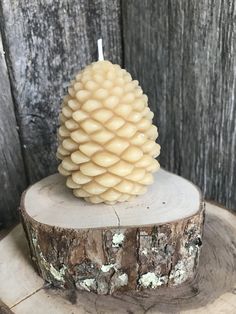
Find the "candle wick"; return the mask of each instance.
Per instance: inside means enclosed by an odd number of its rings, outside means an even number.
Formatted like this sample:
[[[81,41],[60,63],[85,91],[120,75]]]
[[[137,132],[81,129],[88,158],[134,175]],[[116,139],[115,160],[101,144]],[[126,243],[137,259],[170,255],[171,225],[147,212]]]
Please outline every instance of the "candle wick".
[[[97,40],[98,52],[98,61],[102,61],[104,60],[103,51],[102,40],[101,38]]]

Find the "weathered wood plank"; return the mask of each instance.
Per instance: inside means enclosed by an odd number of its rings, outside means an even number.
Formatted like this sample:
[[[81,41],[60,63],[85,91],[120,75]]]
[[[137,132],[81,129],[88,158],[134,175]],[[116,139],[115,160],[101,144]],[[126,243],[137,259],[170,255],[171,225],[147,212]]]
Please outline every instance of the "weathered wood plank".
[[[1,300],[10,308],[28,297],[43,287],[44,282],[36,273],[30,263],[29,252],[25,238],[23,232],[21,225],[19,224],[4,238],[0,242],[1,255],[0,256],[0,277],[1,275],[0,292]],[[16,277],[16,273],[18,274]]]
[[[17,109],[24,146],[24,152],[30,183],[55,171],[57,164],[55,157],[56,141],[56,133],[59,109],[62,97],[65,92],[66,83],[83,67],[92,61],[97,60],[97,53],[96,40],[102,36],[105,48],[105,56],[115,63],[121,63],[121,56],[120,1],[95,0],[91,1],[82,0],[78,1],[47,1],[39,0],[35,1],[25,0],[21,1],[17,0],[12,1],[2,0],[3,19],[2,23],[7,49],[8,62]]]
[[[0,183],[1,188],[0,191],[0,229],[9,225],[13,222],[17,220],[17,208],[19,204],[20,195],[26,185],[23,162],[22,157],[19,138],[17,130],[17,126],[14,112],[14,108],[11,93],[9,79],[3,49],[1,35],[0,37],[0,88],[1,86],[0,95]]]
[[[204,190],[207,198],[214,199],[232,209],[236,209],[236,111],[235,84],[236,76],[235,72],[236,62],[236,15],[235,2],[231,0],[202,0],[196,1],[192,0],[162,1],[132,0],[123,2],[123,24],[125,65],[140,82],[149,97],[152,110],[156,113],[155,121],[159,127],[162,150],[160,158],[161,165],[192,180]]]

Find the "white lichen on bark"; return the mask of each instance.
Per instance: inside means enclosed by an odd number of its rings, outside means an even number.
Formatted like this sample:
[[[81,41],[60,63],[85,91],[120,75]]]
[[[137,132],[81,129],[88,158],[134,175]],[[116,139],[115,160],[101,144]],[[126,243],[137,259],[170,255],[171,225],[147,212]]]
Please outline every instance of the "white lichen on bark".
[[[122,244],[125,238],[124,234],[122,233],[116,233],[113,235],[112,242],[112,247],[120,247]]]
[[[128,275],[125,273],[121,274],[123,275],[118,276],[118,278],[120,281],[120,286],[124,286],[127,285],[128,281]]]
[[[58,281],[60,281],[64,283],[65,281],[64,279],[66,267],[63,264],[63,266],[59,271],[51,264],[50,263],[50,268],[49,270],[53,277]]]
[[[102,265],[101,270],[103,272],[109,272],[111,268],[115,268],[115,264],[109,264],[105,265]]]
[[[146,256],[148,253],[148,252],[147,248],[145,248],[141,251],[141,255],[142,254]]]
[[[177,285],[183,283],[188,277],[188,273],[184,262],[183,261],[179,261],[175,266],[173,270],[171,271],[170,275],[170,279],[173,279],[174,283],[174,285]]]
[[[77,285],[78,288],[82,288],[87,291],[91,291],[91,287],[92,288],[95,286],[96,282],[96,280],[92,278],[87,278],[89,279],[85,279],[79,282],[79,285]]]
[[[155,288],[162,285],[164,283],[159,276],[158,276],[153,272],[148,272],[140,277],[139,281],[140,285],[144,287],[145,288]]]

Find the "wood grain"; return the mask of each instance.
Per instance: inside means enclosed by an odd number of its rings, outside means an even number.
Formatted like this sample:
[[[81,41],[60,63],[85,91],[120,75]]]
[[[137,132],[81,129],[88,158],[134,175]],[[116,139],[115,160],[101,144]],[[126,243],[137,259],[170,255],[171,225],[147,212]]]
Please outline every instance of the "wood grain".
[[[103,37],[105,57],[116,63],[121,63],[121,56],[120,1],[116,0],[111,3],[105,0],[82,1],[46,1],[38,0],[33,2],[28,0],[18,1],[12,1],[2,0],[2,27],[8,64],[20,130],[22,135],[24,155],[29,181],[33,182],[51,173],[55,172],[57,164],[55,157],[56,141],[56,131],[58,123],[58,111],[67,84],[80,69],[92,61],[97,60],[97,52],[96,41],[99,37]]]
[[[26,182],[24,173],[24,169],[19,138],[17,130],[17,125],[14,112],[13,100],[12,99],[9,79],[3,49],[1,35],[0,38],[0,84],[1,88],[0,93],[0,180],[1,184],[0,197],[0,228],[8,226],[12,223],[17,220],[17,212],[16,210],[19,204],[20,196],[22,191],[26,186]]]
[[[134,198],[132,201],[118,203],[111,205],[97,204],[95,205],[87,202],[80,198],[75,198],[72,192],[65,184],[65,178],[59,174],[55,174],[47,177],[39,181],[27,189],[27,190],[22,196],[22,205],[26,210],[28,215],[38,222],[53,227],[75,229],[84,229],[93,228],[97,229],[110,227],[112,228],[123,227],[123,228],[143,225],[150,226],[154,223],[159,225],[184,219],[193,216],[198,212],[202,202],[202,195],[198,188],[185,179],[161,169],[154,175],[155,181],[148,189],[147,193]]]
[[[236,10],[234,1],[218,0],[204,0],[196,1],[192,0],[164,1],[131,0],[122,2],[124,44],[124,57],[125,65],[135,78],[139,79],[142,87],[149,97],[149,105],[156,115],[155,121],[159,128],[162,151],[160,157],[161,165],[169,170],[173,171],[186,177],[201,187],[208,199],[213,199],[232,209],[236,209],[236,195],[235,191],[236,181],[236,110],[235,99],[236,35],[235,26]]]

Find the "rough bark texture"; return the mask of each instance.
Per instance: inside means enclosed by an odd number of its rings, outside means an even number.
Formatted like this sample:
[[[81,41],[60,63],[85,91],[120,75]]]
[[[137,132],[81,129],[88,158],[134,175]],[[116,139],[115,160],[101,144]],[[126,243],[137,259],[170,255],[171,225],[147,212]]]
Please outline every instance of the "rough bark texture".
[[[159,286],[175,286],[194,278],[199,258],[200,249],[202,242],[202,232],[204,216],[204,211],[202,207],[194,216],[170,223],[143,227],[87,229],[65,229],[47,225],[37,222],[27,214],[22,201],[21,212],[22,220],[29,244],[32,258],[40,275],[48,282],[52,283],[55,287],[77,288],[81,290],[93,291],[99,294],[111,294],[117,291],[136,290],[141,290],[145,288],[155,288]]]
[[[0,197],[0,229],[9,225],[17,219],[17,212],[16,210],[18,206],[22,190],[26,187],[26,183],[24,171],[24,167],[22,157],[19,137],[18,134],[18,129],[15,117],[13,102],[11,94],[10,84],[2,44],[1,34],[0,37],[0,180],[1,184]]]
[[[232,209],[236,209],[236,195],[235,191],[236,181],[236,110],[235,99],[236,35],[235,25],[236,13],[235,1],[229,0],[187,0],[169,1],[132,0],[123,2],[122,10],[124,43],[124,58],[125,66],[140,82],[144,90],[148,94],[150,107],[155,113],[155,121],[159,127],[162,150],[160,157],[161,165],[166,168],[188,178],[196,183],[205,193],[206,197],[217,201]]]
[[[102,37],[104,44],[104,53],[105,57],[116,63],[121,63],[120,1],[116,0],[111,2],[104,0],[98,0],[88,1],[84,0],[76,1],[35,1],[23,0],[10,1],[2,0],[0,6],[1,24],[11,81],[22,140],[26,169],[31,183],[55,171],[57,164],[55,156],[56,142],[56,131],[58,123],[58,113],[63,94],[68,83],[81,68],[97,59],[97,39]]]

